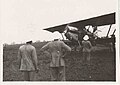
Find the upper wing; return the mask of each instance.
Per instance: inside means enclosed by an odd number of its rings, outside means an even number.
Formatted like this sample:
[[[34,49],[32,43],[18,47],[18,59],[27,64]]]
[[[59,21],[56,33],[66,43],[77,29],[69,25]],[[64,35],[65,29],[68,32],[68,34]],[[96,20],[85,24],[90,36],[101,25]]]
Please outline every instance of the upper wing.
[[[115,24],[115,13],[111,13],[109,14],[108,14],[96,17],[84,20],[82,20],[74,22],[68,23],[61,25],[48,28],[44,29],[45,30],[52,32],[59,31],[57,32],[63,33],[65,29],[65,27],[69,24],[72,26],[77,27],[79,29],[83,29],[83,27],[88,25],[97,26],[101,26],[106,25]]]

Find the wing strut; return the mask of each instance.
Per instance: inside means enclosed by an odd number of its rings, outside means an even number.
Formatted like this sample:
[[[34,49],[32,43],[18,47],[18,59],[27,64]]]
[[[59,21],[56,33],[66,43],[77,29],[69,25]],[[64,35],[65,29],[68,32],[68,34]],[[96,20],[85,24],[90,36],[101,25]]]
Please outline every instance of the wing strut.
[[[64,34],[60,33],[62,35],[63,41],[64,39],[63,35]]]
[[[114,34],[116,30],[117,29],[115,29],[112,35],[114,35]]]
[[[110,26],[106,37],[108,37],[112,24]]]

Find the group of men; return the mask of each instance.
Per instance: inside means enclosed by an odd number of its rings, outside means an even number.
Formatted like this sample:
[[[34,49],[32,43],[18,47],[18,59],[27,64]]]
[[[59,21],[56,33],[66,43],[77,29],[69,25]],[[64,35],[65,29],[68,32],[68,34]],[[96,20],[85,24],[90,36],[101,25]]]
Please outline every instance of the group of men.
[[[65,75],[65,63],[64,58],[67,54],[71,52],[71,48],[62,41],[58,39],[54,39],[54,41],[52,41],[43,46],[40,50],[41,54],[45,52],[43,51],[48,51],[50,55],[49,55],[51,58],[50,66],[51,80],[54,81],[64,81],[66,80]],[[25,45],[20,46],[18,53],[18,58],[20,65],[19,70],[20,68],[20,71],[24,73],[24,79],[25,81],[29,81],[34,80],[35,74],[35,73],[39,71],[38,64],[38,62],[36,50],[34,46],[32,45],[32,41],[27,41]],[[83,41],[82,40],[83,50],[83,54],[84,60],[90,61],[90,50],[92,46],[91,45],[90,41],[88,41],[89,38],[86,34]]]

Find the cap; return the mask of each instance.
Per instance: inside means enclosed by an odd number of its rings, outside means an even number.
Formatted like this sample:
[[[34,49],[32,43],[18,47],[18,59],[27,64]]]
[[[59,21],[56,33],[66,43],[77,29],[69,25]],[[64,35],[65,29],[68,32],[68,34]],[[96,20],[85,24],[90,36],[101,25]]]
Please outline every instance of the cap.
[[[28,41],[25,42],[27,43],[32,43],[32,40],[28,40]]]

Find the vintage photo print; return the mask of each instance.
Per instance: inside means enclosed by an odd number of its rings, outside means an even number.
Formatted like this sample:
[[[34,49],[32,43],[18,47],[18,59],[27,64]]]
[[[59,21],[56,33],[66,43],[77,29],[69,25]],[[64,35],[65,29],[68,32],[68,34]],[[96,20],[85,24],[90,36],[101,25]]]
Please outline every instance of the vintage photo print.
[[[1,10],[0,14],[1,18],[0,26],[0,41],[1,47],[0,58],[1,62],[0,65],[1,75],[0,73],[1,84],[44,84],[83,84],[87,85],[91,84],[95,85],[100,84],[106,85],[104,84],[116,85],[120,83],[119,79],[120,75],[119,70],[120,72],[119,51],[119,27],[120,23],[119,22],[120,18],[119,13],[120,15],[118,4],[119,0],[1,0]]]

